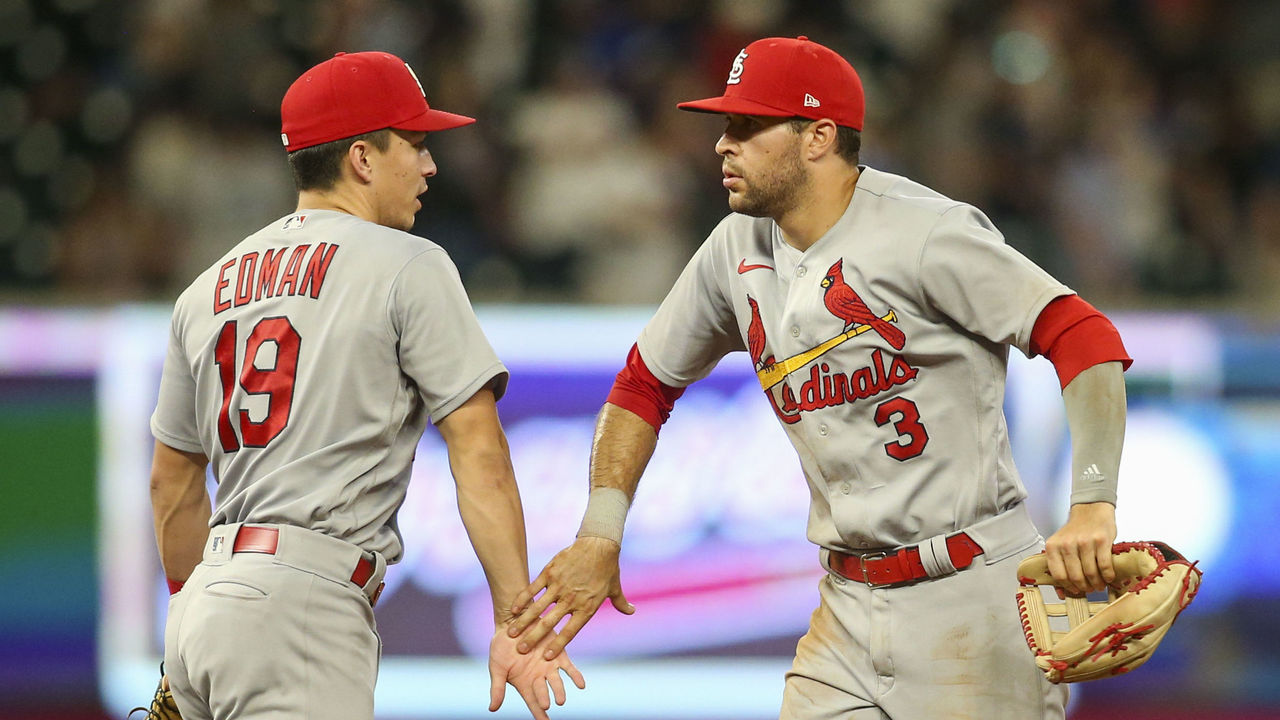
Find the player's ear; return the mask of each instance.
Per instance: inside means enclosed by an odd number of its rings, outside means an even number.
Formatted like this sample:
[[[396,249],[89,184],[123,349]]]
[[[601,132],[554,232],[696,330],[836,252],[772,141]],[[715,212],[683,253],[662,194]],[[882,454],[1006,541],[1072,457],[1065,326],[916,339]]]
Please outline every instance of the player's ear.
[[[355,177],[363,182],[371,182],[372,172],[372,162],[373,146],[365,140],[356,140],[349,145],[344,160],[345,168],[351,172]]]
[[[806,148],[808,160],[816,160],[827,154],[836,153],[838,149],[837,126],[831,119],[825,118],[811,122],[806,130],[807,143]]]

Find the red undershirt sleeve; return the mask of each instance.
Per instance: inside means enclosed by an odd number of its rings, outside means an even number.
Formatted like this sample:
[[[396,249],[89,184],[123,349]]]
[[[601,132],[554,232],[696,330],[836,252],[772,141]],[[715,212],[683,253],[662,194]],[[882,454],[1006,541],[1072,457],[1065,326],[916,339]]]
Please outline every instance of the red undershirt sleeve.
[[[1076,294],[1055,298],[1041,312],[1034,324],[1029,348],[1031,355],[1044,355],[1053,364],[1063,389],[1084,369],[1104,362],[1118,361],[1126,371],[1134,361],[1128,355],[1118,331],[1107,317]]]
[[[671,387],[658,380],[646,366],[634,344],[628,355],[627,362],[623,369],[617,374],[614,384],[607,398],[607,402],[628,410],[642,418],[658,432],[662,424],[668,419],[675,402],[684,393],[684,388]]]

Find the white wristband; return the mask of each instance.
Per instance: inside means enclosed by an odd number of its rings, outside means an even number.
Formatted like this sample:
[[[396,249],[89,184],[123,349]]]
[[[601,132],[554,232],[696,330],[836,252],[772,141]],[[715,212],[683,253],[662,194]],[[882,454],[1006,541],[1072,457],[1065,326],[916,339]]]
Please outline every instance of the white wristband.
[[[617,488],[601,487],[593,487],[590,492],[587,507],[577,537],[585,536],[606,538],[621,544],[626,516],[629,508],[630,500],[625,492]]]

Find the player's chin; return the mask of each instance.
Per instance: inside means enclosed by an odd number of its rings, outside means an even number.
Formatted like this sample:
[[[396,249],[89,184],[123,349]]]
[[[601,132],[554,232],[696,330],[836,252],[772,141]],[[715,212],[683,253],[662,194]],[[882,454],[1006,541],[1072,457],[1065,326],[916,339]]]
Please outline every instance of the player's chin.
[[[729,207],[733,212],[754,217],[764,217],[769,214],[761,208],[758,203],[752,202],[742,194],[731,191],[728,200]]]
[[[393,226],[397,229],[407,232],[411,231],[416,222],[416,212],[412,213],[407,213]]]

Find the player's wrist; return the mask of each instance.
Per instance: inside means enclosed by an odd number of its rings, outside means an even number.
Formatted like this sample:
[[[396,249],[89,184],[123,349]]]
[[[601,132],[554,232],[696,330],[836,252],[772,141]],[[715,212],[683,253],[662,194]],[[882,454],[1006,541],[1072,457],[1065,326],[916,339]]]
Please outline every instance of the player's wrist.
[[[592,487],[577,537],[596,537],[611,540],[620,545],[622,539],[626,516],[629,509],[630,499],[626,493],[620,489],[607,487]]]

